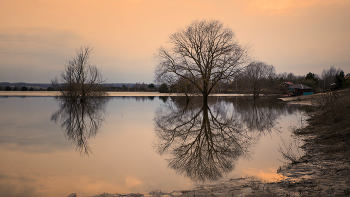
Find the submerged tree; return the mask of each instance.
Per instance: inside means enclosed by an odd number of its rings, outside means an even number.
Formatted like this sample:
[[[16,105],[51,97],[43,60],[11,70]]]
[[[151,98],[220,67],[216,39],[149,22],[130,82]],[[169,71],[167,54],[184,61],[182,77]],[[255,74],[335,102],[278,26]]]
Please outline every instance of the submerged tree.
[[[64,70],[61,75],[61,80],[56,79],[52,81],[53,86],[61,92],[61,96],[70,97],[77,100],[84,101],[89,97],[104,96],[105,92],[103,91],[102,82],[103,82],[101,73],[96,66],[91,66],[88,60],[93,50],[88,46],[82,47],[76,51],[76,57],[71,60],[69,60]]]
[[[239,45],[234,38],[234,34],[231,29],[227,28],[219,21],[208,21],[204,20],[194,22],[186,28],[175,33],[170,36],[171,49],[167,49],[163,47],[158,48],[157,56],[159,63],[155,70],[155,81],[159,83],[166,83],[170,85],[182,78],[187,80],[197,88],[202,94],[205,100],[219,81],[231,81],[239,70],[247,61],[247,48]]]

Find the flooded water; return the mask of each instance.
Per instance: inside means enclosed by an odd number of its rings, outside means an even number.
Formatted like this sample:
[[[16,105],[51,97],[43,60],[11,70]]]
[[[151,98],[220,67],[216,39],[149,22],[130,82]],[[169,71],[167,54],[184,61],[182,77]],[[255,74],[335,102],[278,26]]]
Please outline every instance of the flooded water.
[[[197,185],[215,182],[227,179],[254,176],[269,181],[281,178],[276,172],[283,160],[280,150],[293,140],[290,128],[301,123],[301,111],[292,106],[268,101],[255,102],[245,97],[211,97],[206,105],[197,98],[188,103],[184,97],[115,97],[107,99],[92,99],[82,103],[65,99],[56,99],[52,97],[4,97],[0,98],[0,196],[66,196],[73,192],[81,196],[92,196],[104,192],[111,193],[148,192],[155,190],[168,191],[190,189]]]

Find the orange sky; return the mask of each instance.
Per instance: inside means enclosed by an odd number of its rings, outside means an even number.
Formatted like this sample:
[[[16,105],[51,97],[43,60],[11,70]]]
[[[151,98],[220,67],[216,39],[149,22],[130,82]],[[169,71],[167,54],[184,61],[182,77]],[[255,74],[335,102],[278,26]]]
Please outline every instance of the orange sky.
[[[109,82],[121,83],[126,82],[142,82],[149,83],[153,82],[153,71],[156,65],[154,55],[158,47],[167,43],[169,35],[188,25],[194,20],[211,19],[219,20],[234,31],[240,44],[251,46],[251,55],[255,60],[263,61],[276,67],[277,72],[292,72],[298,75],[304,75],[310,72],[321,74],[323,69],[327,69],[333,65],[337,68],[343,69],[345,73],[350,73],[350,0],[305,0],[301,1],[291,0],[256,0],[240,1],[218,0],[214,1],[200,0],[111,0],[97,1],[77,0],[73,1],[61,0],[0,0],[0,81],[19,82],[48,82],[61,73],[67,60],[75,55],[75,50],[82,45],[91,45],[94,49],[90,62],[100,68],[103,76]]]

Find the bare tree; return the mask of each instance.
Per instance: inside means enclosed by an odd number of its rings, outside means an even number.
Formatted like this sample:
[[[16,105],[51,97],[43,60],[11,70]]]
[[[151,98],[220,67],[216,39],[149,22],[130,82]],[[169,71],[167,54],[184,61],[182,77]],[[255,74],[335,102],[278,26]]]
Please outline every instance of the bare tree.
[[[241,67],[247,62],[247,47],[240,46],[234,39],[234,34],[232,30],[228,28],[224,28],[222,23],[218,21],[208,21],[204,20],[194,22],[186,28],[178,31],[170,36],[171,49],[167,49],[163,47],[158,48],[157,56],[159,63],[155,71],[155,81],[159,83],[167,83],[168,85],[179,80],[180,77],[187,80],[192,84],[202,93],[204,100],[206,100],[209,94],[219,81],[224,80],[228,81],[232,80]]]
[[[96,66],[92,66],[88,61],[89,57],[92,52],[92,48],[88,46],[82,47],[76,51],[76,57],[68,61],[64,71],[62,72],[60,82],[58,79],[52,80],[52,85],[58,89],[61,93],[61,96],[74,98],[74,99],[82,101],[86,100],[89,97],[104,96],[105,92],[103,91],[102,82],[103,82],[101,73]]]
[[[254,98],[258,98],[261,91],[261,88],[264,87],[264,83],[266,82],[268,78],[276,75],[275,73],[275,69],[273,65],[267,65],[266,63],[262,62],[251,62],[245,69],[245,75],[247,78],[246,82],[250,87],[253,91],[253,94]]]
[[[297,80],[303,77],[298,75],[297,77],[294,73],[290,72],[291,73],[283,72],[285,73],[281,73],[276,76],[282,80],[279,82],[289,82],[296,83]]]
[[[324,89],[329,89],[331,88],[331,84],[336,82],[336,76],[339,72],[340,74],[341,69],[339,67],[338,69],[333,66],[332,66],[328,69],[330,70],[326,70],[324,69],[321,76],[322,80],[321,84],[322,84]],[[323,85],[322,83],[323,81]]]

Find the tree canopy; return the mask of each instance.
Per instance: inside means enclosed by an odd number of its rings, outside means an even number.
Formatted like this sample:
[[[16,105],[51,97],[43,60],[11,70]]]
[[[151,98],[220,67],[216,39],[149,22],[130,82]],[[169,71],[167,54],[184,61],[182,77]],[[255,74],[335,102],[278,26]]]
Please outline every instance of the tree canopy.
[[[318,82],[318,78],[316,78],[314,73],[309,72],[306,76],[305,79],[310,80],[312,80],[316,82],[317,83]]]
[[[152,89],[156,87],[155,86],[153,83],[149,83],[151,84],[148,84],[148,88]]]
[[[182,78],[187,80],[197,88],[203,95],[206,98],[219,81],[224,80],[228,81],[232,80],[241,67],[247,63],[247,47],[242,47],[236,42],[234,34],[232,30],[224,27],[223,23],[216,20],[210,21],[203,20],[201,21],[194,21],[187,27],[175,33],[170,36],[170,48],[161,47],[158,49],[157,56],[159,63],[155,71],[156,82],[163,83],[170,85]]]
[[[5,91],[11,91],[12,89],[10,86],[6,86],[5,89]]]
[[[159,92],[162,93],[168,93],[169,91],[168,86],[165,84],[161,84],[159,88]]]

